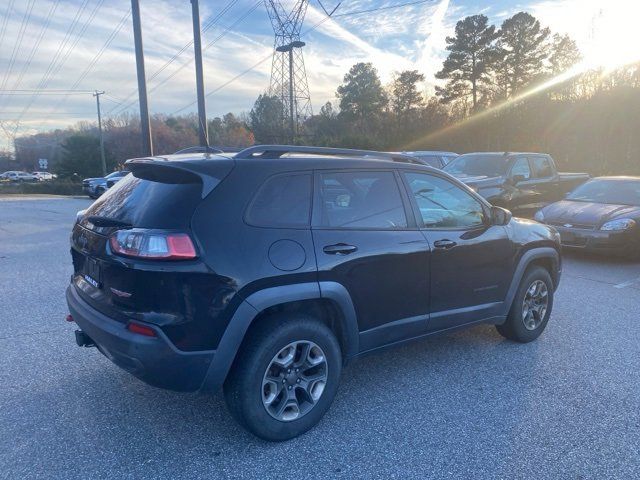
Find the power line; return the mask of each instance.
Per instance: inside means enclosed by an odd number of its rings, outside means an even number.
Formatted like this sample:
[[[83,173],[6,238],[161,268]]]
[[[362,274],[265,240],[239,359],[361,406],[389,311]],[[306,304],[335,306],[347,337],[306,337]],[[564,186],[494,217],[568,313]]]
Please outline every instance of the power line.
[[[54,15],[59,5],[60,0],[56,0],[52,5],[48,13],[47,12],[46,20],[41,29],[37,38],[36,42],[34,43],[25,63],[22,68],[17,80],[14,83],[14,89],[18,87],[22,81],[25,74],[31,64],[49,26],[52,18]]]
[[[15,1],[16,0],[10,0],[10,1],[5,12],[5,15],[3,21],[2,26],[0,29],[0,49],[2,46],[3,42],[9,18],[10,18],[13,8]]]
[[[215,94],[246,74],[249,73],[269,59],[272,58],[272,53],[260,60],[255,64],[221,85],[206,94],[205,97]],[[377,8],[366,11],[361,10],[359,11],[346,12],[339,15],[341,17],[370,13],[382,10],[388,10],[394,8],[398,8],[420,4],[429,2],[434,0],[420,0],[416,1],[384,7]],[[336,15],[328,15],[301,34],[301,35],[305,35],[315,30],[325,22],[331,18],[338,16]],[[194,101],[187,105],[171,113],[170,115],[174,115],[183,111],[193,106],[196,102]]]
[[[393,5],[368,9],[357,11],[346,12],[341,14],[336,14],[332,16],[334,18],[350,16],[376,12],[411,6],[418,5],[433,1],[434,0],[415,0],[417,1],[408,2],[400,4]]]
[[[181,48],[168,60],[147,79],[150,81],[154,79],[171,64],[183,53],[193,45],[193,40],[191,40]],[[223,9],[205,24],[202,29],[202,33],[205,32],[216,24],[239,0],[231,0]],[[128,101],[137,93],[137,89],[134,89],[125,97],[122,103],[129,102],[125,107],[121,108],[116,105],[105,114],[109,115],[116,110],[121,110],[117,113],[120,113],[134,105],[138,100]]]
[[[4,89],[13,69],[18,52],[22,44],[27,27],[29,23],[33,8],[35,4],[35,0],[31,0],[26,9],[19,29],[17,38],[12,51],[7,69],[0,85],[0,90]]]
[[[243,21],[261,5],[261,1],[257,1],[253,6],[234,22],[223,30],[219,35],[202,48],[202,52],[209,48],[225,36],[233,28]],[[186,67],[193,61],[193,59],[189,59],[181,65],[167,77],[149,89],[149,93],[153,92],[165,84]],[[119,109],[119,113],[123,112],[134,105],[136,101],[133,101],[124,106]],[[192,105],[196,103],[194,101]]]
[[[58,63],[50,72],[46,81],[42,88],[46,87],[54,76],[57,74],[64,65],[71,53],[76,47],[84,35],[87,29],[96,16],[98,11],[102,6],[106,0],[98,0],[94,7],[78,33],[74,41],[64,54]],[[36,94],[31,100],[29,104],[25,108],[25,113],[30,108],[37,97]],[[13,131],[17,131],[19,127],[19,120],[15,127]],[[86,7],[87,0],[82,5]]]

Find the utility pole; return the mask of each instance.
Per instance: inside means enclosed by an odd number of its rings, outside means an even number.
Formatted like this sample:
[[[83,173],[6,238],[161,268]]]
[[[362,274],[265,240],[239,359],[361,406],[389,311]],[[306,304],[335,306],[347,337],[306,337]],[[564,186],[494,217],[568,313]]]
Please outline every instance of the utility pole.
[[[191,0],[192,8],[193,33],[194,41],[195,66],[196,74],[196,83],[199,125],[199,138],[200,146],[208,147],[208,127],[207,123],[203,73],[201,42],[201,32],[199,10],[199,0]]]
[[[132,10],[132,15],[137,72],[138,87],[140,110],[140,115],[142,142],[142,154],[149,156],[153,155],[153,148],[151,134],[150,120],[148,107],[143,47],[141,26],[140,15],[139,0],[131,0]]]
[[[294,95],[294,85],[293,62],[294,64],[293,55],[293,45],[289,50],[288,54],[289,58],[289,115],[290,123],[289,127],[290,133],[290,143],[292,146],[295,142],[296,127],[297,123],[297,119],[294,113],[297,111],[295,104]]]
[[[103,135],[101,119],[100,96],[106,92],[102,91],[98,91],[97,89],[93,95],[96,99],[98,120],[99,135],[100,141],[101,164],[103,176],[107,176],[106,162],[105,157]]]

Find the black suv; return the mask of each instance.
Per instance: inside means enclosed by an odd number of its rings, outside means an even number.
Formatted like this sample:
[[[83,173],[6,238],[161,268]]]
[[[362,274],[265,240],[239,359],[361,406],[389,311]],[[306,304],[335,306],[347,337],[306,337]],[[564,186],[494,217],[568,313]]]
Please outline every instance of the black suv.
[[[246,429],[267,440],[284,440],[299,435],[317,423],[333,401],[343,366],[362,354],[394,344],[480,323],[494,324],[503,336],[524,343],[538,338],[548,322],[561,270],[559,237],[552,227],[511,217],[508,211],[492,206],[465,185],[442,171],[413,163],[412,158],[399,154],[306,147],[258,146],[241,151],[232,158],[213,154],[201,154],[134,159],[126,163],[131,173],[79,215],[71,237],[74,272],[67,293],[71,321],[77,322],[76,340],[80,346],[95,346],[110,360],[151,385],[182,391],[215,391],[222,386],[230,412]]]

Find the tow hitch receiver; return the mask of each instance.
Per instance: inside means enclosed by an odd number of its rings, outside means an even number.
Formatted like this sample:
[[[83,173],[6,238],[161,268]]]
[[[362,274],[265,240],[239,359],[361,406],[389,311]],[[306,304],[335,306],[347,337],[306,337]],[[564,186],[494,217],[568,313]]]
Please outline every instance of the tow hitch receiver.
[[[95,345],[94,341],[84,332],[81,330],[75,330],[75,337],[77,345],[81,347],[94,347]]]

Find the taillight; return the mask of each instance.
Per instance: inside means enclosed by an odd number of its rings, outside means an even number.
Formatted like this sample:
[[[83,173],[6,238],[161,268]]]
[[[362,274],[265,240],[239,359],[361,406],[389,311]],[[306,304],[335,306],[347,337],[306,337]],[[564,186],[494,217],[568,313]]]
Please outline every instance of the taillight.
[[[164,260],[185,260],[197,258],[195,247],[189,235],[183,233],[163,232],[154,230],[134,229],[128,230],[119,230],[110,237],[110,244],[112,252],[123,256],[138,258]]]

